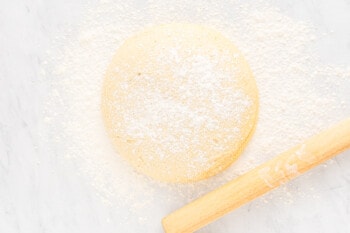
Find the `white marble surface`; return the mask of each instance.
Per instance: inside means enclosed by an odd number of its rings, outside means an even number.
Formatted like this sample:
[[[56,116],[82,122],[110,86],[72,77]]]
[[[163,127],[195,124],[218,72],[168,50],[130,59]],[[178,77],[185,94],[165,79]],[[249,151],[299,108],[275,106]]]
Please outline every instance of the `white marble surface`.
[[[73,165],[62,165],[59,161],[58,154],[52,153],[43,145],[37,133],[40,127],[39,118],[42,108],[43,96],[49,91],[39,82],[38,74],[45,50],[50,47],[50,42],[63,28],[65,23],[76,21],[83,10],[84,1],[54,0],[50,1],[40,0],[0,0],[0,233],[48,232],[52,233],[101,232],[130,232],[126,229],[118,229],[119,217],[123,210],[112,209],[101,201],[90,186],[83,182],[83,178],[77,175]],[[207,229],[207,232],[275,232],[295,233],[300,232],[350,232],[350,153],[343,153],[325,168],[320,166],[315,174],[295,180],[293,184],[299,189],[305,189],[309,195],[297,195],[292,198],[293,204],[285,205],[278,199],[263,206],[258,206],[253,202],[239,209]],[[310,21],[326,32],[333,31],[332,35],[321,40],[322,47],[320,51],[323,60],[327,62],[350,65],[350,0],[297,1],[275,1],[278,6],[292,17]],[[225,228],[224,221],[238,221],[234,230]],[[312,185],[312,189],[305,188]]]

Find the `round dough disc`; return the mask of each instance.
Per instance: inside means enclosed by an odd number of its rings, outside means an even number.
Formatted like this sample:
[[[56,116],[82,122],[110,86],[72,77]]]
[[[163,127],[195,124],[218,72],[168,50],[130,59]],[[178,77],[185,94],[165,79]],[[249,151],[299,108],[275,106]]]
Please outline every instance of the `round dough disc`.
[[[104,121],[109,134],[118,152],[140,172],[161,181],[172,182],[187,182],[200,180],[214,175],[225,169],[239,156],[254,130],[258,111],[258,95],[255,81],[248,65],[241,53],[231,41],[215,30],[200,25],[186,24],[167,24],[153,27],[145,30],[126,40],[116,53],[106,73],[102,97],[102,109]]]

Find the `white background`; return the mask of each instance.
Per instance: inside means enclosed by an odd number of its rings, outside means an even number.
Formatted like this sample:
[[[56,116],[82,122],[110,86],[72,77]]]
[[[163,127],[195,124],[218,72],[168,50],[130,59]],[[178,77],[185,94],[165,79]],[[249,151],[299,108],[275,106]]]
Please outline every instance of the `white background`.
[[[44,51],[49,48],[52,40],[67,24],[76,22],[82,14],[85,1],[81,0],[72,1],[64,0],[59,1],[29,0],[0,0],[0,233],[49,232],[65,233],[82,232],[129,232],[125,230],[118,230],[116,226],[118,221],[122,221],[115,212],[124,210],[113,210],[102,202],[90,186],[83,181],[83,177],[77,175],[74,166],[69,164],[64,165],[59,162],[58,154],[49,152],[41,143],[38,134],[40,117],[44,97],[47,91],[40,83],[38,76],[44,57]],[[204,232],[214,232],[220,229],[226,232],[340,232],[350,232],[350,153],[336,157],[335,162],[324,168],[318,168],[317,176],[310,176],[293,181],[298,188],[302,189],[312,184],[317,195],[294,196],[292,205],[279,205],[279,200],[262,207],[254,207],[254,202],[243,207],[231,214],[229,218],[237,221],[237,229],[227,229],[219,221]],[[320,52],[323,60],[335,64],[350,64],[350,0],[309,1],[276,1],[276,5],[293,18],[312,21],[316,27],[326,32],[332,32],[331,36],[323,38]]]

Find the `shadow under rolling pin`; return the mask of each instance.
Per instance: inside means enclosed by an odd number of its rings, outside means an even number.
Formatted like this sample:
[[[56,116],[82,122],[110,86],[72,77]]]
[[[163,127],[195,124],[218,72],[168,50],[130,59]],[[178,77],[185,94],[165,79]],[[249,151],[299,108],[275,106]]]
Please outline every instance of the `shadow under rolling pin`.
[[[295,147],[290,149],[271,160],[261,165],[230,182],[179,209],[167,216],[162,221],[163,227],[166,233],[191,233],[212,222],[235,209],[252,200],[285,183],[310,169],[331,158],[350,147],[350,118],[312,137]]]

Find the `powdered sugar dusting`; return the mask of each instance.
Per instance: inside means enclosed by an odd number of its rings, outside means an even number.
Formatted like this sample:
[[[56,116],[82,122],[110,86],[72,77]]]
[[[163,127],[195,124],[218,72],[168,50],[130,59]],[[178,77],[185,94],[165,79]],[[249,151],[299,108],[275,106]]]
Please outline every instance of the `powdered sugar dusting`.
[[[152,52],[156,57],[157,68],[154,68],[153,57],[145,58],[144,70],[138,72],[131,77],[127,70],[130,66],[113,67],[106,86],[108,88],[113,85],[109,82],[117,83],[112,91],[112,97],[105,97],[108,115],[107,119],[112,121],[111,133],[118,136],[118,140],[126,140],[133,145],[131,160],[142,157],[142,164],[136,166],[150,166],[153,171],[160,161],[166,160],[162,171],[157,172],[160,179],[164,179],[162,173],[167,172],[173,173],[172,177],[182,177],[182,170],[177,169],[169,171],[171,166],[186,167],[186,177],[190,180],[212,168],[217,157],[232,150],[236,151],[243,142],[247,136],[246,132],[242,134],[242,127],[253,127],[245,125],[256,116],[247,114],[247,110],[252,107],[252,99],[244,91],[245,83],[235,77],[240,75],[237,70],[235,58],[227,51],[223,54],[216,49],[208,54],[201,52],[193,52],[188,56],[182,58],[178,50],[186,51],[186,47],[182,48],[183,41],[179,38],[177,48],[166,48],[158,45]],[[230,69],[226,70],[218,68],[224,64],[230,64]],[[254,85],[251,91],[255,91]],[[255,96],[255,93],[249,94]]]
[[[314,49],[316,31],[311,25],[291,19],[271,5],[258,1],[253,4],[248,4],[237,1],[178,1],[154,0],[144,7],[135,6],[130,3],[106,0],[96,6],[90,6],[86,18],[78,27],[78,40],[71,32],[57,41],[59,51],[53,51],[49,57],[53,69],[46,67],[45,72],[49,76],[53,91],[49,101],[46,116],[52,146],[59,149],[79,167],[79,171],[106,201],[117,209],[126,205],[131,213],[124,213],[128,218],[118,223],[130,232],[159,232],[159,219],[187,202],[254,167],[258,164],[301,142],[310,135],[350,114],[349,98],[344,98],[350,84],[350,68],[322,64]],[[211,179],[190,185],[167,185],[155,183],[136,173],[116,154],[104,130],[99,109],[102,80],[106,68],[114,53],[123,41],[135,32],[149,25],[171,22],[174,21],[185,21],[201,23],[217,28],[233,41],[243,53],[252,68],[258,85],[260,96],[260,111],[258,125],[253,138],[241,158],[225,172]],[[299,194],[292,186],[285,186],[285,190],[281,189],[265,199],[284,197],[286,193]],[[197,159],[201,164],[206,157],[199,154]],[[312,188],[304,188],[305,192],[313,193]],[[226,221],[226,225],[231,225],[236,221]],[[264,198],[259,200],[260,205],[264,206]],[[148,219],[150,209],[154,217]],[[176,48],[172,52],[176,61]],[[339,90],[336,94],[329,90]],[[221,232],[216,227],[214,232]]]

